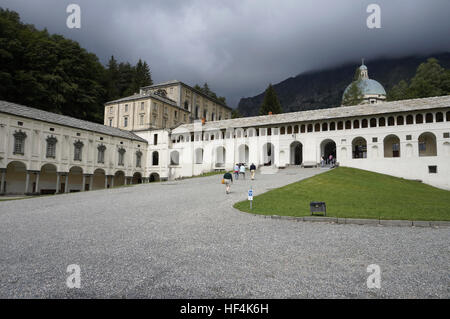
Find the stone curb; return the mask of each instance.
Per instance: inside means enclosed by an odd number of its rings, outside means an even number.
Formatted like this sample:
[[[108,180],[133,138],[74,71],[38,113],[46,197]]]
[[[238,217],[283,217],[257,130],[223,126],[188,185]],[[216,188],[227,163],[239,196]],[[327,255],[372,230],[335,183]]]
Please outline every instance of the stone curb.
[[[250,214],[262,218],[286,220],[301,222],[324,222],[342,224],[368,225],[383,226],[411,227],[450,227],[450,221],[421,221],[399,220],[389,220],[367,219],[346,218],[326,217],[309,216],[299,217],[290,216],[268,215]]]

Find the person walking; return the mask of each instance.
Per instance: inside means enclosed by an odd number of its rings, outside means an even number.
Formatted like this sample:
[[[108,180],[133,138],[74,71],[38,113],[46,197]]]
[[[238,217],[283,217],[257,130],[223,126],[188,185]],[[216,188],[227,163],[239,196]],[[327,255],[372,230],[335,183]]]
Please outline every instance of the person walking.
[[[239,173],[243,175],[243,179],[245,180],[245,169],[246,171],[245,166],[244,164],[241,164],[240,168]]]
[[[256,167],[253,162],[250,167],[251,176],[251,180],[254,180],[255,177]]]
[[[224,183],[226,187],[226,194],[229,194],[230,192],[230,188],[232,181],[233,183],[233,178],[231,173],[230,172],[226,172],[223,176]]]
[[[237,181],[239,177],[239,174],[240,168],[238,163],[237,162],[234,168],[234,172],[235,178]]]

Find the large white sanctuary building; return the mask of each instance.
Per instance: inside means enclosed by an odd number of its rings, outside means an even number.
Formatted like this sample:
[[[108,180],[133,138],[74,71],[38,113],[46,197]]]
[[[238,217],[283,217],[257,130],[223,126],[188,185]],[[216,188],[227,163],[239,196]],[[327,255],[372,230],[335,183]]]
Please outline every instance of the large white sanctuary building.
[[[319,165],[322,156],[328,158],[331,154],[339,165],[363,169],[409,179],[419,180],[439,188],[450,189],[450,95],[392,102],[382,102],[289,113],[213,121],[198,121],[180,125],[174,128],[128,130],[88,122],[7,102],[0,100],[0,160],[1,194],[31,193],[36,194],[82,191],[111,187],[125,184],[174,179],[196,175],[215,170],[232,169],[235,163],[254,164],[259,167],[268,166],[271,171],[295,165],[306,167]]]

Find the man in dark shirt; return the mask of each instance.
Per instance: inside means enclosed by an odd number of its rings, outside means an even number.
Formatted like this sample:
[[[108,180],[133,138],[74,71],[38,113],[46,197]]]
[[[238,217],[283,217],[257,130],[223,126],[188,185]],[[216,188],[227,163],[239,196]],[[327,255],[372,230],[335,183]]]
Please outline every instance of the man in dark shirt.
[[[251,177],[251,178],[253,181],[255,177],[256,167],[253,163],[252,163],[250,167]]]
[[[226,172],[223,177],[225,185],[226,185],[226,193],[229,194],[230,192],[230,186],[233,180],[232,175],[231,173],[227,172]]]

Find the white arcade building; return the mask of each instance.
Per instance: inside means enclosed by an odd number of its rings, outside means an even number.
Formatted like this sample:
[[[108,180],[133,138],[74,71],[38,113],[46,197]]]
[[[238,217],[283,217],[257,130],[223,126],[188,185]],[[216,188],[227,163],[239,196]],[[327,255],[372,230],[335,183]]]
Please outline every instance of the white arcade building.
[[[363,169],[409,179],[419,180],[439,188],[450,189],[450,96],[428,98],[339,107],[316,110],[206,122],[199,121],[169,129],[130,131],[67,117],[0,100],[0,194],[41,194],[92,190],[130,184],[188,177],[215,170],[232,169],[235,163],[254,164],[259,167],[268,166],[268,170],[280,169],[293,165],[307,167],[319,165],[322,156],[333,155],[339,165]]]

